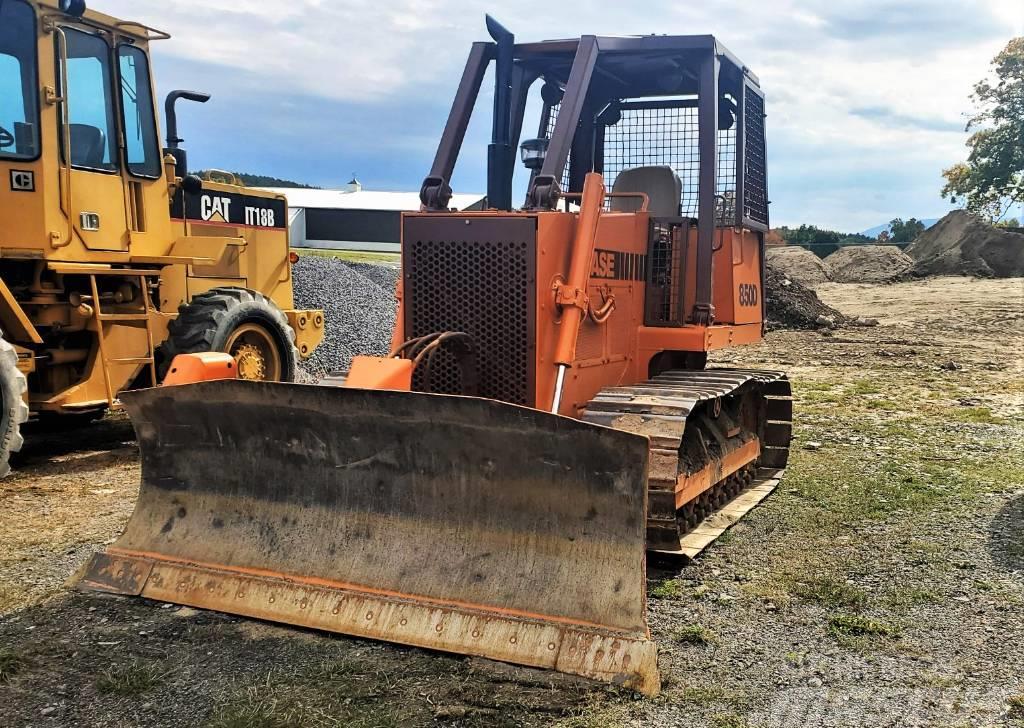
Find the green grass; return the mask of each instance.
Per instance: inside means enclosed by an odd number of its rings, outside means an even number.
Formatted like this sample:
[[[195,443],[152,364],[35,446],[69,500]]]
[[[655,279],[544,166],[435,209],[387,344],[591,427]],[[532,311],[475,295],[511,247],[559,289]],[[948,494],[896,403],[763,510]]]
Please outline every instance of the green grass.
[[[629,719],[628,707],[622,704],[608,705],[604,700],[582,707],[579,713],[554,722],[551,728],[623,728],[636,725],[635,721]]]
[[[715,542],[716,546],[723,546],[732,543],[736,538],[736,534],[734,530],[730,528],[719,535]]]
[[[670,702],[692,705],[709,706],[717,705],[743,711],[749,704],[750,698],[743,692],[729,689],[719,684],[700,686],[687,686],[670,693],[667,697]]]
[[[832,577],[820,576],[806,582],[800,582],[794,585],[792,592],[798,597],[807,601],[815,602],[831,608],[839,608],[862,609],[868,601],[868,595],[865,590]]]
[[[301,256],[310,256],[336,258],[350,262],[379,263],[399,263],[401,258],[399,253],[355,251],[307,248],[293,248],[292,250]]]
[[[983,424],[1000,425],[1007,424],[1007,420],[993,414],[990,408],[981,406],[973,407],[958,407],[950,408],[949,413],[950,419],[958,422]]]
[[[710,631],[698,624],[693,624],[674,629],[671,633],[672,640],[681,644],[706,646],[716,641],[717,637],[714,633]]]
[[[836,636],[857,637],[866,636],[873,637],[896,637],[899,633],[895,627],[886,623],[859,615],[835,614],[829,618],[829,631]]]
[[[679,599],[682,595],[682,586],[677,579],[666,579],[658,584],[649,591],[649,596],[658,599]]]
[[[30,662],[27,658],[20,654],[9,648],[0,648],[0,684],[7,682],[22,671],[29,666]]]
[[[378,703],[368,704],[365,689],[349,695],[336,679],[329,685],[313,682],[295,685],[268,676],[265,683],[250,687],[216,709],[213,715],[205,724],[205,728],[398,728],[404,723],[389,705]],[[317,674],[338,677],[328,666],[318,665],[310,671],[303,671],[303,677],[311,677]]]
[[[206,724],[206,728],[400,728],[403,724],[386,708],[378,707],[371,713],[337,716],[311,706],[297,705],[286,700],[282,701],[272,699],[264,700],[254,695],[252,702],[239,704],[219,712]]]
[[[904,587],[897,587],[891,590],[887,595],[885,600],[888,605],[895,608],[909,608],[924,604],[935,603],[941,601],[941,595],[934,590],[927,587],[908,586]]]
[[[307,680],[319,683],[347,683],[362,672],[357,662],[352,659],[343,658],[341,659],[328,659],[312,664],[301,671],[300,676]]]
[[[134,660],[129,663],[110,667],[102,671],[96,680],[96,688],[101,693],[125,696],[133,696],[142,694],[163,683],[172,672],[162,666],[155,663],[145,663],[138,660]]]
[[[714,728],[746,728],[750,725],[746,718],[731,713],[729,714],[719,714],[712,717],[711,724]]]

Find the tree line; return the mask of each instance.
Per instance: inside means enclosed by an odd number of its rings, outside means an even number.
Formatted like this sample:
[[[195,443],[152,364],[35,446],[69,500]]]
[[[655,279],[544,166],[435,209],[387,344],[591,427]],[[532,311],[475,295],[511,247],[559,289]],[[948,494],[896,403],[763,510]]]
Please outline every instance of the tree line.
[[[821,257],[826,257],[840,248],[852,245],[887,244],[894,245],[909,244],[925,230],[924,223],[913,217],[905,221],[901,218],[894,218],[889,225],[889,230],[884,230],[876,239],[861,233],[846,233],[805,224],[794,228],[784,226],[773,230],[787,245],[795,245],[806,248]]]

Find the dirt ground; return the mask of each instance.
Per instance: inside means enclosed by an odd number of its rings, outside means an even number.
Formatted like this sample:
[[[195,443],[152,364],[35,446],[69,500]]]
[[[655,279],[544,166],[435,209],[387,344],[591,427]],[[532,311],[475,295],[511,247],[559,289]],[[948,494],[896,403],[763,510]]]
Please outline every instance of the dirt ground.
[[[763,345],[727,352],[718,362],[788,370],[797,398],[794,456],[780,489],[693,564],[681,570],[648,566],[651,633],[662,649],[663,695],[650,700],[551,673],[287,628],[158,603],[71,592],[66,582],[93,550],[115,539],[131,511],[138,477],[137,453],[128,421],[115,417],[80,432],[31,437],[15,474],[0,485],[0,726],[559,726],[566,728],[609,726],[1024,726],[1024,280],[945,278],[886,285],[822,284],[821,299],[850,316],[878,318],[881,325],[820,332],[772,332]]]

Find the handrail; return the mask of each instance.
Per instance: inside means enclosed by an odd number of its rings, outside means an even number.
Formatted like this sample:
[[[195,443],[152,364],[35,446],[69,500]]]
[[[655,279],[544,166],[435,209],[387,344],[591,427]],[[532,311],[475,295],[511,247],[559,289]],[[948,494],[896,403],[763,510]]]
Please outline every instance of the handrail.
[[[60,25],[54,25],[53,29],[58,38],[58,47],[60,59],[60,79],[61,83],[60,92],[54,99],[60,108],[61,129],[63,148],[62,162],[63,166],[62,172],[63,182],[61,193],[61,209],[68,222],[66,238],[58,244],[55,239],[50,243],[53,248],[62,248],[71,244],[74,234],[73,200],[72,191],[71,136],[67,97],[68,82],[67,65],[68,60],[67,51],[67,37]]]
[[[647,212],[649,207],[649,194],[641,192],[606,192],[604,198],[640,198],[642,201],[639,212]],[[562,199],[573,199],[577,198],[582,199],[584,193],[561,193]]]
[[[240,187],[245,186],[243,182],[238,176],[231,172],[215,168],[211,168],[204,171],[204,181],[226,184]],[[215,179],[213,175],[222,175],[228,179]]]
[[[119,21],[114,25],[118,30],[122,30],[127,27],[136,27],[146,31],[146,35],[142,36],[148,41],[169,40],[172,36],[168,33],[136,21]]]

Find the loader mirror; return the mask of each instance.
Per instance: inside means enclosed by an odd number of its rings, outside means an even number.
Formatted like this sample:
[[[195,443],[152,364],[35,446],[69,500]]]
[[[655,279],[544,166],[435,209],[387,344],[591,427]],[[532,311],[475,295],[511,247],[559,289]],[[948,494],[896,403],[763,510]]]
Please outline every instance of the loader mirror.
[[[539,171],[543,166],[547,153],[549,141],[544,138],[537,138],[524,141],[521,145],[521,158],[524,166],[531,170],[535,170]]]

